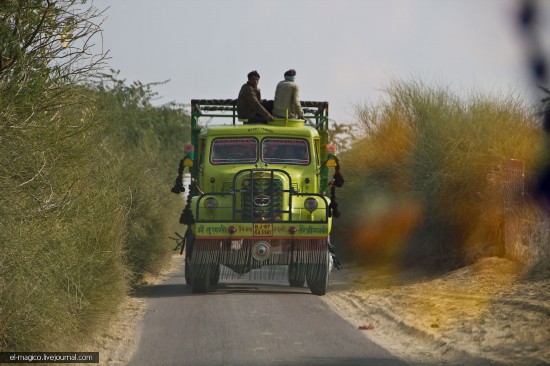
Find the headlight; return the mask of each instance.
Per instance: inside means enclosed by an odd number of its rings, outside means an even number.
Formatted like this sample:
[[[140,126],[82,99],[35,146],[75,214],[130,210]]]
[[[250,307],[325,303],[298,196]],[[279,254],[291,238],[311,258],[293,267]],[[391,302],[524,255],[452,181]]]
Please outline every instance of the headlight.
[[[318,208],[318,202],[315,198],[311,197],[309,197],[304,201],[304,205],[305,209],[311,212]]]
[[[208,209],[214,209],[218,207],[218,201],[216,198],[212,197],[209,197],[204,200],[204,207]]]

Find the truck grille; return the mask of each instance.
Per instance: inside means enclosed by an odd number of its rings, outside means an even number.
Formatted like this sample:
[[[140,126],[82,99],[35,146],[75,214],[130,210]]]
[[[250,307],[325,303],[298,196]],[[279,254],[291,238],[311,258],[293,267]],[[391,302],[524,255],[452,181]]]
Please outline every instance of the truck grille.
[[[280,220],[282,212],[283,200],[283,185],[281,180],[276,177],[258,175],[254,174],[252,178],[244,180],[241,187],[241,197],[242,219],[256,222],[271,221],[275,221]]]

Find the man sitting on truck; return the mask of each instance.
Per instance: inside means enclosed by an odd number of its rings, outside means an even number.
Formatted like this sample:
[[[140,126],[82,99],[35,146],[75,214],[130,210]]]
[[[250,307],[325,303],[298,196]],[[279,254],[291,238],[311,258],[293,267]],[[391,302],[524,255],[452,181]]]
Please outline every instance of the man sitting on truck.
[[[278,83],[275,93],[273,109],[273,114],[278,118],[294,118],[303,119],[304,115],[301,105],[299,95],[299,86],[294,81],[297,72],[293,69],[287,70],[284,75],[284,80]]]
[[[272,121],[274,118],[268,110],[261,104],[261,93],[258,87],[260,76],[258,72],[255,70],[248,73],[248,81],[241,87],[237,101],[237,108],[238,118],[241,119],[246,120],[245,123],[267,123],[267,121]]]

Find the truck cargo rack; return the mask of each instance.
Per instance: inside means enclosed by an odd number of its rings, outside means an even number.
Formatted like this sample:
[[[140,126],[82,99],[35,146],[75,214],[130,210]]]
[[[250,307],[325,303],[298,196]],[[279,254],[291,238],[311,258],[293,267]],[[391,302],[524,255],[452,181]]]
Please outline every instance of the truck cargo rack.
[[[204,117],[210,117],[231,118],[234,125],[238,123],[237,106],[237,99],[191,99],[191,107],[192,127],[193,129],[198,127],[199,118]],[[304,118],[307,124],[316,128],[319,132],[324,131],[328,131],[328,102],[306,101],[301,101],[302,109],[304,113]],[[272,101],[266,100],[262,100],[263,103]]]

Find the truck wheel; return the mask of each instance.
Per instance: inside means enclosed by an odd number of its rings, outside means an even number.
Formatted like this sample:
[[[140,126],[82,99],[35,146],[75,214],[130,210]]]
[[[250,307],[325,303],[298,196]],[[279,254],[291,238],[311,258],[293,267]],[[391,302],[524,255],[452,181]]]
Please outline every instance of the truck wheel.
[[[191,278],[189,268],[190,266],[188,258],[186,253],[186,256],[184,262],[184,268],[185,280],[186,284],[191,285]]]
[[[212,265],[210,275],[210,285],[216,286],[219,282],[220,276],[220,265],[218,264],[214,264],[216,265]]]
[[[291,287],[303,287],[305,283],[305,277],[304,266],[296,263],[291,263],[288,267],[288,273],[289,283]]]
[[[191,258],[191,254],[194,241],[194,236],[189,228],[188,230],[187,228],[186,234],[185,255],[184,266],[184,270],[185,280],[188,285],[191,285],[190,266],[189,259]]]
[[[209,265],[199,265],[191,263],[190,272],[192,293],[202,293],[206,292],[210,283],[211,270]]]
[[[327,249],[323,254],[322,259],[318,264],[310,264],[306,275],[308,286],[312,294],[320,296],[325,295],[327,291],[329,281],[330,265],[330,254]]]

